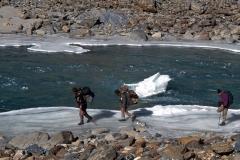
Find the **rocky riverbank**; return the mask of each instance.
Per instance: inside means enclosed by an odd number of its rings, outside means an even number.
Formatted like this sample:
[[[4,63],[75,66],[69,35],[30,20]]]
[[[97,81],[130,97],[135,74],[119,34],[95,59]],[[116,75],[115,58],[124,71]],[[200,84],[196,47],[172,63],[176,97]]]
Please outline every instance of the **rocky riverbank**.
[[[73,38],[78,38],[102,35],[111,36],[117,35],[127,37],[139,41],[149,41],[153,40],[162,41],[189,41],[202,40],[221,41],[229,43],[233,43],[238,41],[240,32],[240,1],[236,0],[183,0],[110,0],[101,1],[97,0],[20,0],[0,0],[0,33],[5,34],[25,34],[30,35],[34,34],[39,35],[64,33]]]
[[[70,131],[62,131],[50,137],[48,133],[38,131],[27,133],[23,133],[14,137],[4,144],[0,145],[0,160],[76,160],[145,160],[222,160],[240,160],[240,134],[230,135],[232,136],[226,136],[214,133],[204,133],[178,138],[161,138],[161,134],[152,135],[148,132],[146,124],[135,121],[130,125],[121,129],[119,132],[112,132],[107,128],[98,128],[91,130],[80,130],[79,134],[75,135]],[[4,136],[0,136],[0,141],[4,139]]]

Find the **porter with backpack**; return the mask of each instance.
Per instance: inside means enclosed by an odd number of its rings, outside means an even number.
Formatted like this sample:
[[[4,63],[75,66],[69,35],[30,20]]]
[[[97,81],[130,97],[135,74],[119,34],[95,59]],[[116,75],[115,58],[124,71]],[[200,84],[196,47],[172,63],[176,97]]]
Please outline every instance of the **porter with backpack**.
[[[119,121],[123,121],[127,120],[125,118],[125,113],[129,118],[130,116],[133,122],[136,118],[137,117],[133,114],[128,112],[128,109],[129,105],[137,104],[138,102],[138,98],[137,94],[133,91],[131,90],[127,90],[129,89],[125,86],[121,86],[119,91],[117,88],[115,91],[115,95],[119,97],[121,112],[121,119],[119,119]]]
[[[121,86],[120,89],[122,93],[126,94],[127,100],[128,105],[134,105],[138,103],[138,96],[134,90],[130,90],[125,86]]]
[[[83,96],[86,102],[88,103],[92,103],[93,101],[93,97],[94,99],[95,95],[91,90],[89,87],[80,87],[78,90],[79,95],[80,93],[84,95]]]

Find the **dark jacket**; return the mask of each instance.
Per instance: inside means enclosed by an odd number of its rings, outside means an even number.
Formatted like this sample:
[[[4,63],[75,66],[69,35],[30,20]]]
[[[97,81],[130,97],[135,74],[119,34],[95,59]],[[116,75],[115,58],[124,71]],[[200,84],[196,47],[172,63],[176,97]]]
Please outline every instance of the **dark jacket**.
[[[221,96],[221,103],[222,103],[224,107],[228,107],[229,106],[228,99],[228,95],[224,92],[222,92],[220,96]]]
[[[129,106],[127,99],[127,96],[125,92],[122,92],[119,99],[121,103],[121,107],[126,108],[130,107]]]

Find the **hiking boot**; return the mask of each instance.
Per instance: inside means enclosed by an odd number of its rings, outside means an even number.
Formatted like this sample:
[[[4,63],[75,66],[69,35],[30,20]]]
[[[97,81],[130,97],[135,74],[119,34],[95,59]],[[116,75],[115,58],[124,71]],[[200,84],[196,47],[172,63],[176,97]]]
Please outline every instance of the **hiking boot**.
[[[119,119],[119,121],[127,121],[124,119]]]
[[[84,122],[82,121],[79,123],[77,124],[80,125],[84,124]]]
[[[225,126],[225,122],[223,122],[218,125],[222,126]]]
[[[87,123],[91,121],[92,119],[92,117],[90,117],[87,121]]]
[[[135,114],[132,118],[132,120],[133,122],[136,118]]]

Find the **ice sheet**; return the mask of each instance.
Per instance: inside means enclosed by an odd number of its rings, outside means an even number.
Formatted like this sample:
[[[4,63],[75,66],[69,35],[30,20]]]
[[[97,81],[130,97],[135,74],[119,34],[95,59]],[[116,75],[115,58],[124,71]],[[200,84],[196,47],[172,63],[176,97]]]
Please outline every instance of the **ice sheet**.
[[[181,42],[159,41],[152,41],[140,42],[129,39],[125,37],[116,36],[106,37],[108,36],[101,37],[103,36],[92,37],[88,38],[76,39],[69,38],[68,36],[63,34],[53,35],[47,35],[41,36],[33,35],[29,36],[25,35],[16,35],[0,34],[1,37],[0,42],[0,46],[30,46],[27,50],[35,51],[39,51],[51,53],[62,52],[74,53],[78,54],[88,52],[88,50],[83,48],[86,46],[103,46],[118,45],[141,46],[154,46],[152,45],[159,46],[190,47],[206,48],[211,49],[220,49],[230,51],[237,54],[240,53],[240,47],[239,43],[229,44],[224,43],[220,42],[202,41]]]
[[[76,124],[79,122],[78,108],[70,107],[65,107],[46,107],[27,109],[0,113],[0,134],[9,137],[15,136],[22,133],[37,131],[47,132],[51,135],[55,134],[60,131],[71,131],[76,135],[82,130],[86,130],[105,127],[110,129],[111,132],[118,132],[121,128],[131,124],[132,122],[129,117],[124,123],[117,120],[120,118],[120,111],[87,109],[88,111],[97,125],[96,126],[91,122],[80,126]],[[220,115],[221,114],[216,112],[216,108],[209,106],[185,105],[171,105],[167,106],[155,105],[157,106],[146,108],[139,108],[139,109],[129,111],[137,116],[136,121],[142,122],[147,124],[149,132],[153,135],[156,133],[162,134],[163,138],[188,136],[192,134],[206,132],[213,132],[227,134],[239,132],[240,124],[240,110],[233,110],[229,109],[227,117],[227,126],[218,126]]]

